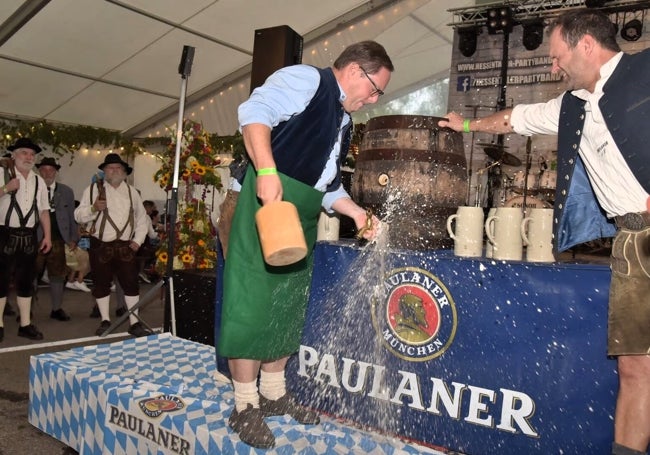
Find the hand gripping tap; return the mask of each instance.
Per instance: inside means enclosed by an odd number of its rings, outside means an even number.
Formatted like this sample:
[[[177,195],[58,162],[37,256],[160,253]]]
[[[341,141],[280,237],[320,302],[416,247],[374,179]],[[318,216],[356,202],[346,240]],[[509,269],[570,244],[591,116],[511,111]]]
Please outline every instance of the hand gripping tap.
[[[357,240],[359,240],[363,239],[363,236],[366,231],[371,230],[372,230],[373,226],[373,213],[371,209],[367,209],[366,212],[366,221],[364,226],[360,229],[359,230],[355,236]]]

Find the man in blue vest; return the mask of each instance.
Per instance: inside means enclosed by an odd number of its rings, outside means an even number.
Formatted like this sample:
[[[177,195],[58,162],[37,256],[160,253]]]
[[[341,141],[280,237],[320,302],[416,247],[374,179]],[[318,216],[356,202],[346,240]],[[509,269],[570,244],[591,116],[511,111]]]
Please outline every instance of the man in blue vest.
[[[350,113],[377,101],[390,81],[393,64],[381,45],[372,41],[365,41],[347,47],[330,68],[321,69],[306,65],[295,65],[278,70],[239,107],[239,121],[250,163],[242,181],[228,242],[228,251],[224,273],[224,294],[218,348],[220,356],[228,357],[235,395],[235,407],[229,419],[229,425],[246,444],[261,448],[273,447],[276,441],[264,420],[265,416],[288,414],[301,424],[315,424],[319,422],[318,414],[300,407],[286,391],[284,371],[289,356],[298,351],[304,323],[313,259],[311,254],[316,238],[316,226],[321,207],[351,217],[359,229],[367,225],[367,211],[355,204],[341,185],[341,163],[345,162],[352,130]],[[291,202],[297,207],[308,247],[308,257],[292,265],[270,266],[264,263],[254,217],[259,208],[270,203],[283,200]],[[376,235],[378,220],[373,216],[373,228],[365,231],[364,237],[370,239]]]
[[[440,125],[467,132],[473,131],[500,134],[513,132],[524,135],[558,134],[558,175],[554,206],[554,244],[556,251],[563,251],[575,245],[599,238],[613,236],[608,328],[608,354],[617,357],[620,383],[615,414],[615,440],[612,453],[618,455],[646,454],[650,440],[650,249],[650,49],[634,54],[622,53],[616,41],[616,28],[605,14],[593,9],[580,9],[563,14],[549,27],[552,70],[568,83],[568,91],[545,103],[516,106],[480,119],[465,119],[455,113],[448,113],[448,121],[440,121]]]

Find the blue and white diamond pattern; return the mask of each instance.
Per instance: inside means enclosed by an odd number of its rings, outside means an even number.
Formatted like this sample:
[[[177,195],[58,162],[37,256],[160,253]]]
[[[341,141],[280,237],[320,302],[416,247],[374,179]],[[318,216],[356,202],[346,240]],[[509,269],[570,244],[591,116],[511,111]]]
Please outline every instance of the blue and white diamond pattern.
[[[233,406],[234,398],[230,384],[216,380],[215,348],[175,337],[166,333],[107,344],[77,348],[66,351],[33,356],[30,361],[30,396],[29,423],[58,439],[83,455],[125,454],[178,455],[185,441],[191,446],[187,455],[280,453],[323,454],[358,453],[379,454],[413,454],[426,453],[443,455],[438,451],[349,427],[338,421],[322,416],[322,424],[311,427],[299,425],[286,416],[266,419],[276,438],[276,449],[269,451],[257,450],[243,443],[228,427],[227,420]],[[185,408],[149,418],[139,409],[138,401],[164,395],[179,397]]]

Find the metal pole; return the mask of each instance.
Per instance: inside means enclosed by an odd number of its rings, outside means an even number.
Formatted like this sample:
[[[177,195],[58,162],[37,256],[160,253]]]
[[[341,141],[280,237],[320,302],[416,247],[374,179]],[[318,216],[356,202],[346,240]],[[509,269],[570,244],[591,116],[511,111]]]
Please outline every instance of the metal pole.
[[[173,260],[175,249],[175,228],[177,216],[178,198],[178,187],[181,145],[183,126],[184,112],[187,84],[187,79],[191,73],[191,69],[195,48],[188,45],[184,46],[180,64],[179,65],[179,74],[181,74],[181,89],[180,94],[176,136],[176,141],[173,176],[170,203],[168,204],[169,218],[169,222],[167,227],[168,249],[168,260],[166,268],[167,279],[169,284],[168,288],[169,292],[169,300],[168,298],[170,320],[165,322],[165,329],[169,329],[173,335],[176,335],[176,328],[173,277]]]

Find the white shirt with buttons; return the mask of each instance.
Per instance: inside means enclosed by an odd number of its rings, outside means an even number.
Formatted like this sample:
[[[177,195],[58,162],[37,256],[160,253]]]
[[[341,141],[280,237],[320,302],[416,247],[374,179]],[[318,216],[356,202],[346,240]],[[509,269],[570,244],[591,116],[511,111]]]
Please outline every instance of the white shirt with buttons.
[[[647,194],[635,177],[614,141],[604,121],[598,102],[603,95],[602,89],[621,59],[623,53],[619,53],[600,68],[600,78],[593,93],[586,90],[576,90],[571,93],[585,102],[585,119],[583,131],[575,133],[581,135],[579,151],[596,196],[601,206],[609,218],[627,213],[646,211]],[[558,134],[561,105],[563,94],[545,103],[517,105],[513,110],[510,123],[516,133],[529,136],[535,134]],[[558,175],[558,179],[565,177]]]

